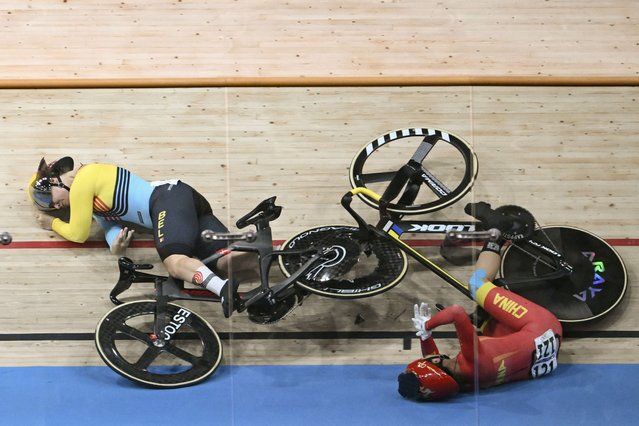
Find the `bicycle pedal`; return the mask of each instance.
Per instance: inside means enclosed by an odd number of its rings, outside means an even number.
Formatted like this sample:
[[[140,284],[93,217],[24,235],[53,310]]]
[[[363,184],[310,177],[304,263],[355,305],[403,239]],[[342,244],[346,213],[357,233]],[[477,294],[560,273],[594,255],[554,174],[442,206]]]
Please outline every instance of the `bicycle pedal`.
[[[273,324],[281,320],[293,311],[298,305],[297,300],[297,296],[293,294],[273,304],[267,303],[257,303],[250,306],[247,309],[249,320],[254,323],[264,325],[269,324]]]

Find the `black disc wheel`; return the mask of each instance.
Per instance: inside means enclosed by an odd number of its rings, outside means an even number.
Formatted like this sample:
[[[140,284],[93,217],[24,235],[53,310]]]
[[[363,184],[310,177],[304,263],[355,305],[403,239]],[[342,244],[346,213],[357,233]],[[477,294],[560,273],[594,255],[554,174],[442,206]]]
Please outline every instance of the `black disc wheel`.
[[[531,238],[533,244],[522,241],[508,247],[502,256],[501,274],[507,284],[510,280],[516,284],[508,286],[511,290],[548,309],[562,322],[582,322],[601,317],[617,306],[625,294],[628,280],[626,268],[619,254],[603,239],[585,230],[564,226],[551,226],[537,229]],[[572,273],[556,274],[561,267],[554,255],[535,246],[535,242],[550,248],[559,253],[572,268]]]

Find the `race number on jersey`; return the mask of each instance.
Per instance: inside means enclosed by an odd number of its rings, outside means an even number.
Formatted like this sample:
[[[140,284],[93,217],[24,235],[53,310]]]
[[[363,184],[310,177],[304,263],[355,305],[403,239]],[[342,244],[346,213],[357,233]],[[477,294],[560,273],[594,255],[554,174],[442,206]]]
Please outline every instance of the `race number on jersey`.
[[[559,342],[553,331],[549,329],[542,335],[536,338],[535,339],[536,350],[533,355],[533,363],[531,367],[531,377],[536,378],[549,374],[557,368],[557,358],[559,347]]]

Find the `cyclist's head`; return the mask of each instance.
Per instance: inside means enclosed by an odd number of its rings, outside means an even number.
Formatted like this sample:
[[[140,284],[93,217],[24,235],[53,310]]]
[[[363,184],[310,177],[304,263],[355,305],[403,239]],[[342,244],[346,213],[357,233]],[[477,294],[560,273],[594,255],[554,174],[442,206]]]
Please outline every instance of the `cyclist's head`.
[[[398,391],[404,398],[423,400],[437,400],[449,397],[459,392],[460,386],[449,371],[443,367],[443,359],[450,359],[445,355],[433,355],[415,361],[409,364],[404,373],[401,373],[398,377],[399,386]]]
[[[28,188],[29,197],[39,210],[48,211],[56,210],[52,199],[51,186],[59,186],[68,190],[70,189],[59,181],[61,175],[74,169],[74,160],[70,157],[64,157],[47,165],[44,158],[41,159],[36,173],[31,178]],[[56,183],[51,180],[56,178]]]

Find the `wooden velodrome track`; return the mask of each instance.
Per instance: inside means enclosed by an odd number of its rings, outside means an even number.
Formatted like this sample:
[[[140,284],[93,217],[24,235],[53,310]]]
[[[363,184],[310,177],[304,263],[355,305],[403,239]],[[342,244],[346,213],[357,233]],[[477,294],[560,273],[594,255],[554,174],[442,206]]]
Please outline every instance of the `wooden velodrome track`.
[[[182,178],[205,194],[223,220],[230,225],[262,199],[275,194],[285,210],[274,226],[274,238],[280,241],[307,228],[328,223],[351,223],[337,202],[348,188],[348,168],[352,157],[363,144],[390,130],[415,126],[444,128],[470,141],[478,154],[481,169],[473,191],[461,202],[431,217],[465,219],[462,206],[471,199],[526,206],[542,224],[567,224],[588,229],[614,242],[629,269],[630,287],[622,305],[598,323],[574,327],[562,350],[563,363],[635,363],[639,359],[637,302],[639,221],[637,191],[639,172],[638,10],[623,0],[593,2],[401,1],[396,2],[326,1],[168,2],[147,0],[132,2],[4,2],[0,7],[3,54],[0,58],[0,120],[2,133],[0,230],[12,232],[15,242],[1,251],[0,365],[102,365],[89,337],[99,319],[111,306],[107,296],[117,277],[115,258],[100,244],[73,248],[36,225],[24,189],[40,157],[71,155],[80,162],[115,162],[149,179]],[[316,363],[405,363],[418,356],[416,345],[405,347],[400,333],[410,331],[413,302],[472,305],[430,272],[414,267],[398,288],[374,298],[346,301],[312,297],[284,321],[272,326],[253,325],[243,313],[225,321],[218,305],[191,305],[221,332],[243,333],[226,342],[225,362],[241,364]],[[143,234],[128,254],[138,262],[158,263]],[[312,332],[363,332],[359,339],[307,338]],[[376,212],[360,203],[359,211],[372,221]],[[467,268],[450,269],[461,278],[470,274]],[[438,259],[437,246],[422,249]],[[91,240],[102,241],[97,228]],[[397,332],[390,338],[381,338],[383,332]],[[453,338],[444,347],[455,348]]]

